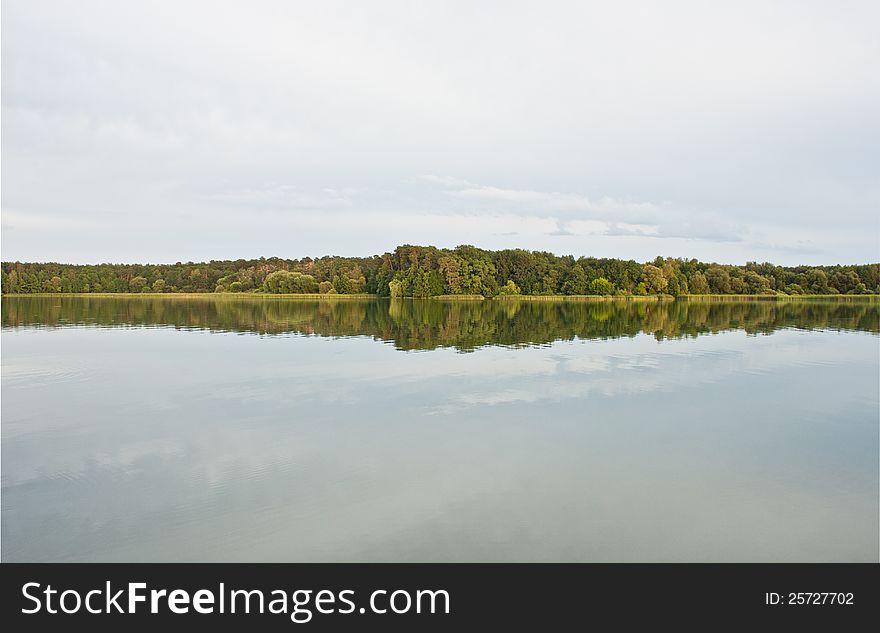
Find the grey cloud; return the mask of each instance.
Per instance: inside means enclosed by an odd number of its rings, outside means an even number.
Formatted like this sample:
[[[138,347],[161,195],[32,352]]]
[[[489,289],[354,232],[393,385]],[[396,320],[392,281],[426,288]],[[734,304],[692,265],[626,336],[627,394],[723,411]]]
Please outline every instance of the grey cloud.
[[[698,239],[712,241],[743,242],[743,227],[714,213],[681,209],[670,203],[657,203],[624,201],[605,196],[595,200],[579,194],[506,189],[485,185],[478,185],[458,179],[437,177],[429,181],[442,186],[445,193],[452,197],[465,200],[475,209],[552,218],[557,222],[557,227],[547,235],[576,235],[569,221],[594,220],[603,222],[608,226],[602,233],[608,237],[623,236]]]
[[[867,60],[880,58],[880,45],[872,27],[880,18],[880,5],[874,2],[822,3],[744,1],[733,6],[681,1],[519,3],[506,7],[501,20],[495,6],[450,2],[303,3],[263,0],[248,4],[220,1],[121,3],[110,1],[8,0],[3,3],[2,45],[3,259],[91,261],[133,259],[156,261],[250,256],[377,252],[402,242],[477,243],[487,247],[566,248],[579,253],[648,259],[661,247],[670,255],[817,263],[877,260],[880,187],[874,168],[880,161],[880,83]],[[562,242],[552,233],[570,232]]]
[[[547,233],[548,235],[555,236],[571,236],[575,235],[575,233],[561,225],[558,225],[556,229]]]

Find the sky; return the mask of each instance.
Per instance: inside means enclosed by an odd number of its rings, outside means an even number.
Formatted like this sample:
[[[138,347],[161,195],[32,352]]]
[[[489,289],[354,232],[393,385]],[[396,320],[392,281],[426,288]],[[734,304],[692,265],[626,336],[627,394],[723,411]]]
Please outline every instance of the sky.
[[[3,261],[160,262],[383,253],[402,243],[527,249],[645,261],[659,255],[731,263],[826,264],[880,262],[880,3],[872,1],[604,2],[357,2],[91,1],[3,0],[2,7],[2,257]]]

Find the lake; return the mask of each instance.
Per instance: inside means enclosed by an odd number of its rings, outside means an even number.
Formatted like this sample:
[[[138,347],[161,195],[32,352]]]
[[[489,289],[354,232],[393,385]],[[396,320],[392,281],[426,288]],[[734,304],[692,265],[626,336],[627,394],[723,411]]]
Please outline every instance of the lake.
[[[695,561],[878,561],[878,385],[880,381],[880,303],[852,301],[574,301],[304,300],[270,297],[22,297],[2,299],[2,557],[4,561]]]

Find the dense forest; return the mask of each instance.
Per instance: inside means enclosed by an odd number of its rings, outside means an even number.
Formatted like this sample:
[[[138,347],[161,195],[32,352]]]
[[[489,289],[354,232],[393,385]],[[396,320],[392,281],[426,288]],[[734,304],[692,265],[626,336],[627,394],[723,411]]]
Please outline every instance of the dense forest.
[[[372,294],[395,297],[425,297],[447,295],[593,295],[616,296],[714,294],[816,295],[835,294],[880,294],[880,264],[782,267],[767,263],[750,262],[741,266],[659,257],[650,262],[588,257],[558,256],[551,253],[516,249],[491,251],[465,245],[450,249],[407,245],[398,247],[391,253],[361,258],[329,256],[318,258],[211,261],[207,263],[74,265],[54,263],[2,262],[2,293],[201,293],[210,292],[294,294]]]

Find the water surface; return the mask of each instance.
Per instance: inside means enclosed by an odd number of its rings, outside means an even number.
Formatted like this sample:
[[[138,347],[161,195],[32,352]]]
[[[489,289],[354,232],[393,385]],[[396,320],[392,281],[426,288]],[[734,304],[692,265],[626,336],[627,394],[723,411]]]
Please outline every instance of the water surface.
[[[269,298],[185,298],[6,297],[2,309],[2,555],[6,561],[878,561],[878,391],[880,379],[880,308],[876,302],[574,302],[310,301]]]

